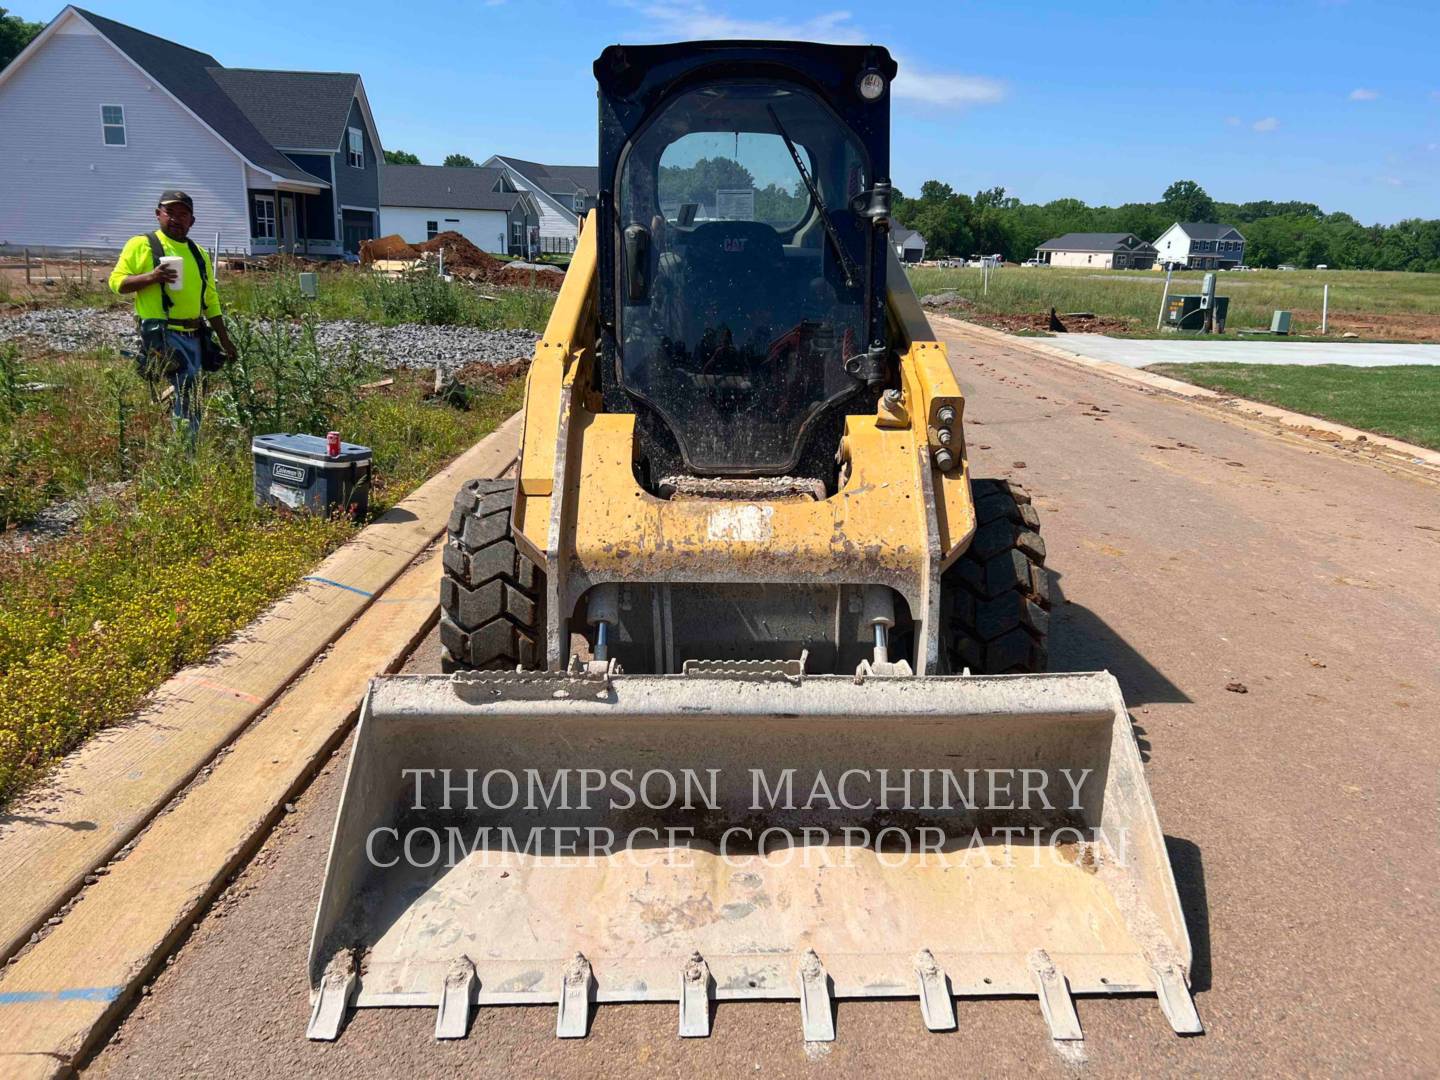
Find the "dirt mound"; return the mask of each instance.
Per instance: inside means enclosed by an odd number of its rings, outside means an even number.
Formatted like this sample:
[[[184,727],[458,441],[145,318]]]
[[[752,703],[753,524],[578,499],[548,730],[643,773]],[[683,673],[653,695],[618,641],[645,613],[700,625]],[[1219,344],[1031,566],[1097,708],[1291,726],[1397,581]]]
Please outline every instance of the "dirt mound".
[[[377,260],[407,260],[417,258],[419,254],[415,247],[407,243],[397,233],[385,236],[362,241],[359,254],[362,265],[368,265]]]
[[[563,283],[564,274],[556,268],[536,268],[530,265],[505,264],[492,279],[495,283],[513,287],[534,288],[558,291]]]
[[[1052,333],[1049,312],[1032,314],[981,314],[967,313],[963,318],[993,328],[1011,332],[1015,331]],[[1122,319],[1095,316],[1086,314],[1070,314],[1060,313],[1058,317],[1068,333],[1125,334],[1134,328],[1130,322]]]
[[[487,279],[504,267],[503,261],[494,258],[477,247],[460,233],[453,231],[444,231],[417,247],[418,252],[424,254],[439,253],[443,248],[446,271],[480,271]]]

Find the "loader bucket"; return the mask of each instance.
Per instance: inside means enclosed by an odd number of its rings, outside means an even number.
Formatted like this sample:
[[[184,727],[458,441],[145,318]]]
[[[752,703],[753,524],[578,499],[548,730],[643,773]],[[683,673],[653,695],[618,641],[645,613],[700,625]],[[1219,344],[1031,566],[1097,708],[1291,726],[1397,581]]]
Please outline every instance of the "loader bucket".
[[[376,679],[364,706],[342,798],[310,952],[314,1038],[336,1038],[347,1006],[424,1006],[437,1009],[437,1037],[463,1037],[475,1005],[544,1004],[557,1008],[557,1035],[585,1035],[594,1002],[677,1002],[681,1035],[707,1035],[715,1000],[796,999],[805,1039],[832,1039],[834,998],[916,997],[928,1028],[955,1027],[954,999],[1022,994],[1037,998],[1054,1039],[1081,1038],[1071,994],[1155,993],[1177,1032],[1201,1030],[1187,987],[1191,951],[1172,875],[1119,686],[1109,673],[928,678],[791,677],[738,665],[697,675],[603,677],[563,673],[480,673]]]

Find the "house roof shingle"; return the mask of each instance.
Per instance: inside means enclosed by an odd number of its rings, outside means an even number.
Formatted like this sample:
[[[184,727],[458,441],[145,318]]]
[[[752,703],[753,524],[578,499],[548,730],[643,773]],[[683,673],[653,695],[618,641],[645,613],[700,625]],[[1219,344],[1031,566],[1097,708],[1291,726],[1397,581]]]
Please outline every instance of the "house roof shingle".
[[[283,178],[328,187],[328,182],[302,170],[277,150],[261,133],[242,109],[221,87],[212,74],[212,70],[224,70],[213,56],[144,32],[76,7],[75,11],[255,166]]]
[[[1235,227],[1227,224],[1198,222],[1175,223],[1192,239],[1203,240],[1210,240],[1222,238],[1232,231],[1243,237]]]
[[[341,145],[359,82],[358,74],[266,70],[217,67],[208,69],[211,76],[273,146],[295,150],[332,150]]]
[[[547,193],[561,193],[572,194],[582,189],[589,195],[597,195],[599,187],[599,166],[548,165],[502,155],[496,155]]]
[[[1038,250],[1057,251],[1113,252],[1121,249],[1132,251],[1154,250],[1153,245],[1138,239],[1133,233],[1123,232],[1077,232],[1064,235],[1047,241],[1039,246]],[[1134,243],[1127,243],[1133,239]]]
[[[388,206],[421,207],[441,209],[471,209],[508,211],[525,198],[523,193],[494,191],[495,184],[505,174],[497,168],[432,166],[426,165],[385,165],[381,172],[381,204]]]

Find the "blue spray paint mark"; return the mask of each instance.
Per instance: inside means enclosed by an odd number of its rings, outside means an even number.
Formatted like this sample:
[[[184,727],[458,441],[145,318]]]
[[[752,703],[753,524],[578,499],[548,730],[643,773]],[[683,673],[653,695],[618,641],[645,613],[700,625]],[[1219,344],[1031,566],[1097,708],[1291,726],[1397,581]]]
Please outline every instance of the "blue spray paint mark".
[[[88,1001],[107,1003],[116,1000],[124,990],[123,986],[73,988],[55,991],[22,991],[0,992],[0,1006],[55,1001],[59,1002]]]
[[[373,597],[373,593],[359,588],[338,582],[323,577],[311,575],[304,578],[305,581],[320,583],[352,592],[367,598]]]

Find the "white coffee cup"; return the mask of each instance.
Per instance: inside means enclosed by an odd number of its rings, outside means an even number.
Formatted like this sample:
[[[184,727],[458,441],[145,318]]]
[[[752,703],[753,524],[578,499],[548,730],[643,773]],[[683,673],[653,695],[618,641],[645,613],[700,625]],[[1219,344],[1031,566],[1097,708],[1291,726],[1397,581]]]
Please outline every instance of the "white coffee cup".
[[[161,256],[160,267],[172,267],[176,273],[176,279],[165,286],[172,292],[178,292],[183,289],[184,281],[184,259],[179,256]]]

